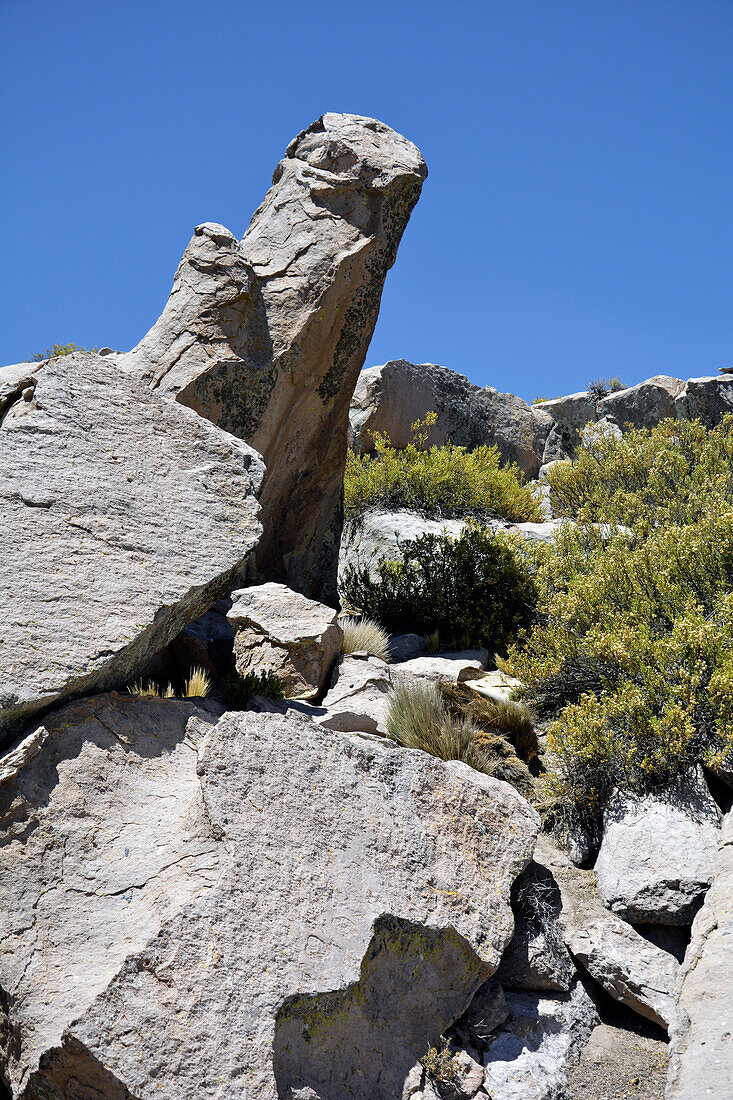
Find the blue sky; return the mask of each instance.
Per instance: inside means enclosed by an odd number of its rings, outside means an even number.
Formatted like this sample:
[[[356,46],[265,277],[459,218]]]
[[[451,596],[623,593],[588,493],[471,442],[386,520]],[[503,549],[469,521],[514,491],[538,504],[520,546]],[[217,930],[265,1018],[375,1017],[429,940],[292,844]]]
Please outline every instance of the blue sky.
[[[367,366],[398,357],[443,364],[477,381],[530,398],[582,389],[592,378],[618,374],[630,384],[659,372],[694,377],[733,362],[733,0],[486,0],[479,2],[224,0],[0,0],[2,286],[0,290],[0,362],[17,362],[57,341],[128,349],[143,335],[163,307],[178,261],[196,223],[217,220],[241,236],[290,138],[325,111],[344,111],[379,117],[420,145],[430,173],[388,280]]]

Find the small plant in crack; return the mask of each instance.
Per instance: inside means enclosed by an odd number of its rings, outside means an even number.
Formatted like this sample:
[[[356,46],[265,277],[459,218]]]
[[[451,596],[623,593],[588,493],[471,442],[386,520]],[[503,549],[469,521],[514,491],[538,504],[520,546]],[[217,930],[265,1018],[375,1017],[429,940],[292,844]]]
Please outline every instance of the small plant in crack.
[[[435,1081],[444,1082],[453,1081],[459,1072],[460,1064],[450,1047],[450,1043],[445,1037],[441,1036],[440,1041],[440,1047],[431,1046],[420,1061],[426,1075]]]

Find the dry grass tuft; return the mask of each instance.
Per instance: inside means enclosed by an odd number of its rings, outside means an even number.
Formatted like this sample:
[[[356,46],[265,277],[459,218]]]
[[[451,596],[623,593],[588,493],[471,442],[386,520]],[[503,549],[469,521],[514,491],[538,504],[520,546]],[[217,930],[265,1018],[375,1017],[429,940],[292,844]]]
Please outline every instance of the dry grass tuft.
[[[431,633],[424,636],[425,641],[428,653],[433,654],[438,653],[440,645],[439,632],[440,631],[436,630]]]
[[[151,697],[174,698],[174,693],[173,687],[170,682],[164,687],[152,680],[144,681],[141,679],[128,686],[128,693],[132,695],[143,697]]]
[[[185,681],[183,695],[187,698],[203,697],[207,696],[211,688],[211,684],[210,677],[202,667],[198,666],[192,669],[189,678]]]
[[[389,635],[376,621],[367,617],[346,617],[340,621],[343,631],[342,654],[365,652],[385,661],[389,660],[390,656],[389,645]]]

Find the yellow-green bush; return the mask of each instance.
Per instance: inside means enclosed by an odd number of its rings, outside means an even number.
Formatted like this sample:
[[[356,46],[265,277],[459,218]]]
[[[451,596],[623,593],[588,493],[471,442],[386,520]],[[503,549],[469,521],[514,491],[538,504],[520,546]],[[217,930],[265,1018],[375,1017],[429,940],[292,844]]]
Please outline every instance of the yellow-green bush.
[[[702,763],[713,769],[733,763],[733,417],[709,433],[698,424],[662,424],[651,432],[632,432],[622,440],[606,440],[581,449],[574,465],[552,469],[554,495],[579,522],[564,528],[550,548],[535,551],[538,609],[535,625],[510,652],[511,665],[540,716],[551,720],[547,744],[554,767],[547,778],[560,830],[579,824],[596,831],[603,806],[613,789],[642,790],[672,784]]]
[[[539,521],[541,517],[537,501],[515,465],[502,465],[496,447],[481,447],[469,452],[465,448],[451,444],[426,447],[427,429],[435,422],[435,414],[430,414],[413,425],[413,441],[403,449],[395,449],[385,435],[375,434],[375,450],[372,455],[349,452],[345,471],[345,510],[347,516],[354,517],[373,507],[414,509],[430,517],[498,517],[513,521]]]

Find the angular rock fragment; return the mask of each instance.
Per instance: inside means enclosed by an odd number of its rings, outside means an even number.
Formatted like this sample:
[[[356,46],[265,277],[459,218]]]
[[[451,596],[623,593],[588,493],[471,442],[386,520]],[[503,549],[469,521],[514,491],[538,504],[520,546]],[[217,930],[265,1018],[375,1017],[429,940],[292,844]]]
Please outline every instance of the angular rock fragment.
[[[270,672],[283,679],[288,696],[311,696],[319,694],[324,687],[341,647],[343,632],[334,609],[307,598],[281,584],[270,583],[232,592],[232,605],[226,616],[234,631],[234,651],[237,670],[242,674]]]
[[[158,321],[135,349],[117,359],[120,366],[256,447],[268,468],[261,495],[264,535],[250,579],[283,581],[305,593],[329,600],[335,598],[349,404],[376,323],[384,281],[428,171],[416,146],[379,121],[353,115],[325,114],[291,142],[273,177],[273,182],[241,242],[219,224],[199,225],[182,258],[167,305]]]
[[[11,923],[0,960],[4,1045],[1,1065],[22,1100],[64,1095],[178,1099],[223,1100],[308,1096],[317,1100],[393,1100],[427,1047],[464,1012],[476,989],[494,970],[512,930],[509,886],[530,857],[538,826],[537,814],[510,787],[454,762],[449,764],[369,738],[336,735],[303,718],[230,712],[213,729],[203,716],[182,727],[188,703],[102,696],[63,708],[47,726],[47,741],[13,779],[2,785],[7,836],[1,874],[4,919]]]
[[[3,620],[0,649],[0,726],[5,726],[63,698],[115,686],[129,680],[192,619],[208,609],[230,586],[260,536],[256,495],[263,473],[262,460],[251,448],[183,408],[165,401],[117,370],[111,362],[92,353],[77,353],[33,366],[33,386],[11,404],[0,426],[1,471]]]
[[[699,419],[707,429],[717,426],[727,413],[733,412],[733,377],[728,375],[713,377],[701,377],[688,380],[675,402],[678,419]]]
[[[731,976],[733,972],[733,811],[724,818],[714,869],[713,881],[703,906],[695,918],[692,929],[692,938],[680,971],[677,988],[678,1004],[670,1026],[670,1061],[666,1100],[686,1100],[693,1096],[710,1100],[733,1095],[733,998],[731,990]]]
[[[690,924],[711,882],[719,835],[720,812],[701,778],[687,787],[665,792],[664,797],[650,794],[616,796],[605,812],[603,837],[596,864],[599,895],[605,904],[614,912],[633,922],[678,925]]]
[[[606,909],[598,896],[595,872],[577,869],[545,836],[540,836],[533,863],[551,875],[560,893],[559,931],[572,956],[609,995],[647,1019],[667,1028],[674,1008],[674,994],[679,965],[674,955],[650,942],[629,924]]]
[[[597,418],[611,417],[624,428],[630,425],[635,428],[652,428],[662,420],[677,417],[676,399],[685,388],[685,381],[669,376],[659,375],[633,386],[610,394],[598,403]]]
[[[317,721],[326,728],[342,732],[362,732],[387,735],[386,721],[392,684],[389,664],[375,657],[366,655],[351,655],[340,658],[333,673],[330,688],[321,703],[328,713]]]
[[[510,992],[505,996],[512,1016],[507,1025],[497,1033],[484,1056],[484,1094],[494,1100],[554,1100],[565,1095],[568,1074],[579,1059],[593,1029],[599,1021],[594,1002],[578,980],[568,994],[551,994]]]

